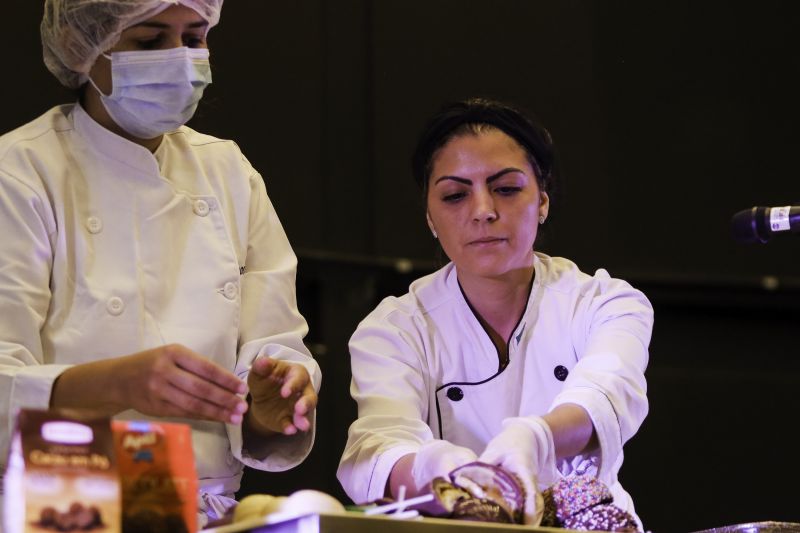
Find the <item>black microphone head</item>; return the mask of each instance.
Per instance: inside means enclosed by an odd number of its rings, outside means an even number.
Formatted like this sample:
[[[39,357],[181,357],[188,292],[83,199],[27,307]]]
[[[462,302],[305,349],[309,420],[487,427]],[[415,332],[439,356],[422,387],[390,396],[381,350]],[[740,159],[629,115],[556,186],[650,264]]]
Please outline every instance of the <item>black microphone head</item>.
[[[765,220],[767,208],[763,207],[755,207],[737,212],[731,219],[731,227],[733,236],[736,241],[742,243],[766,243],[770,236]]]

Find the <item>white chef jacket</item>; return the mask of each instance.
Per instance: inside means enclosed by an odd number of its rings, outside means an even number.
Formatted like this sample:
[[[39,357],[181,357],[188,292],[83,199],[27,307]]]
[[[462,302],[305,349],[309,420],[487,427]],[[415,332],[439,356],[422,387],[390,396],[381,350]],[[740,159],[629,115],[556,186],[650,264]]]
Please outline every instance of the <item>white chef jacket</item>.
[[[233,142],[202,135],[186,127],[165,135],[155,154],[101,127],[78,104],[56,107],[29,124],[0,137],[0,425],[0,461],[4,461],[16,411],[21,407],[48,408],[53,381],[71,365],[128,354],[170,343],[181,343],[244,379],[253,360],[262,355],[305,365],[317,390],[321,379],[319,368],[302,342],[308,325],[297,310],[295,288],[296,260],[261,179]],[[314,431],[285,438],[264,457],[252,458],[242,446],[241,425],[183,419],[171,419],[192,425],[195,458],[202,492],[232,496],[238,488],[244,465],[271,471],[285,470],[303,461],[313,444]],[[118,418],[147,419],[141,413],[126,410]]]
[[[602,269],[593,276],[582,273],[571,260],[535,253],[535,275],[526,308],[508,343],[508,365],[502,369],[496,348],[468,304],[458,284],[456,267],[451,263],[435,273],[414,281],[405,296],[385,298],[360,324],[350,340],[352,373],[351,394],[358,404],[358,419],[352,424],[337,474],[347,494],[357,503],[382,498],[392,467],[404,454],[415,453],[423,442],[441,438],[481,454],[489,440],[500,432],[504,418],[546,414],[556,406],[565,403],[581,405],[592,419],[600,443],[598,455],[573,458],[558,465],[563,475],[591,469],[610,487],[617,505],[633,513],[632,501],[616,480],[623,458],[622,445],[636,433],[648,411],[645,376],[653,318],[652,306],[644,295],[625,282],[611,277]]]

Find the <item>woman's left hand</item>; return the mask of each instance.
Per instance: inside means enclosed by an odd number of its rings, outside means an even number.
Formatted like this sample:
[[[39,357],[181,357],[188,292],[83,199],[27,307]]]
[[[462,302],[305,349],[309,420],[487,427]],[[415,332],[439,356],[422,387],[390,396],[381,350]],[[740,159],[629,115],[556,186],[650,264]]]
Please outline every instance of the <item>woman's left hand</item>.
[[[317,405],[317,396],[306,368],[300,364],[263,357],[255,359],[248,377],[250,397],[250,405],[245,417],[245,424],[249,429],[262,434],[280,433],[286,435],[293,435],[299,432],[307,432],[311,427],[309,415]]]

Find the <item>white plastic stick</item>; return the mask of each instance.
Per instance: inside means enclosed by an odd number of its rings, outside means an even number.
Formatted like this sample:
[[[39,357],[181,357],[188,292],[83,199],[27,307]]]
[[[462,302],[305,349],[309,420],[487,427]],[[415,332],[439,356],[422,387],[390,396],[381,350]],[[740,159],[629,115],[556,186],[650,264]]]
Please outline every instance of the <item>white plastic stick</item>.
[[[434,494],[427,494],[421,496],[384,505],[366,509],[364,512],[365,515],[385,514],[398,509],[404,509],[409,506],[430,501],[434,499]]]

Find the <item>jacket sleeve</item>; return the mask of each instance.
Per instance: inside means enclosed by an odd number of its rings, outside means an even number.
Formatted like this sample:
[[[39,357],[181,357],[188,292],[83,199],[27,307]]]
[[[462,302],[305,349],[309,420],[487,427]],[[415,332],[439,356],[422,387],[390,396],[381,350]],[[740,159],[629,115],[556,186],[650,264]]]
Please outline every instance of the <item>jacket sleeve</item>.
[[[645,295],[623,281],[611,278],[604,270],[598,270],[594,278],[582,287],[577,299],[571,334],[578,362],[566,380],[564,390],[554,399],[552,407],[566,403],[578,404],[587,411],[593,422],[598,438],[600,447],[598,476],[608,482],[615,479],[623,460],[622,445],[636,433],[648,412],[645,372],[648,361],[648,351],[653,321],[653,309]]]
[[[349,343],[352,371],[351,394],[358,405],[358,419],[350,426],[347,443],[336,475],[349,497],[358,504],[375,500],[384,496],[386,484],[394,464],[404,455],[417,452],[421,444],[434,438],[428,424],[428,395],[430,390],[424,346],[410,316],[399,311],[392,312],[395,298],[388,298],[359,325]]]
[[[2,260],[0,264],[0,356],[0,461],[4,463],[15,422],[16,412],[22,407],[46,409],[49,405],[51,389],[54,379],[69,366],[45,364],[40,333],[47,315],[51,297],[49,286],[52,263],[52,251],[50,236],[55,230],[55,220],[45,193],[0,170],[0,227],[2,231]]]
[[[307,325],[297,308],[295,284],[297,261],[273,206],[268,197],[262,176],[254,172],[250,177],[251,196],[245,268],[241,281],[241,293],[242,303],[239,334],[239,348],[235,374],[245,380],[254,359],[264,356],[297,363],[306,367],[317,393],[321,383],[321,371],[302,340],[308,331]],[[253,458],[243,446],[241,426],[227,425],[233,455],[248,466],[261,470],[278,471],[286,470],[300,463],[309,453],[313,444],[316,425],[314,411],[311,415],[312,429],[307,432],[275,439],[275,444],[266,457]]]

